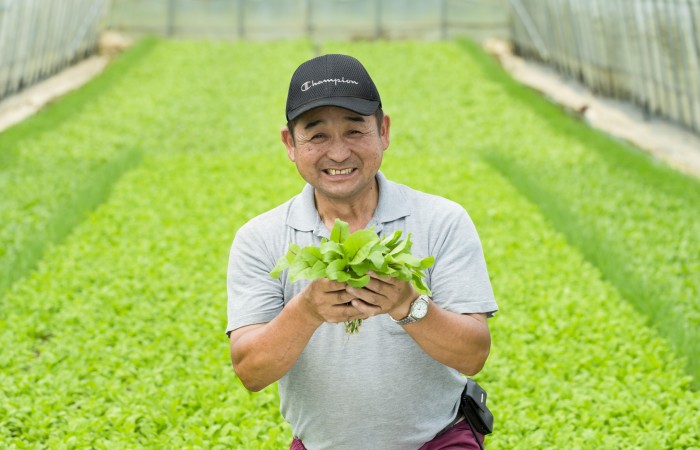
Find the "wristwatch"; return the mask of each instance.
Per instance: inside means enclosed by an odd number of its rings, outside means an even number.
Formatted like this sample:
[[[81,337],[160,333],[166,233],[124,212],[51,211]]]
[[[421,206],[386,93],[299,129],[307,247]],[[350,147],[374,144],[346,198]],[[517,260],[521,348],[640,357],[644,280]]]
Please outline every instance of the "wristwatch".
[[[422,319],[427,315],[428,309],[430,303],[430,299],[427,295],[423,294],[413,301],[410,306],[409,313],[406,317],[400,320],[396,320],[392,318],[394,322],[402,326],[412,323],[416,322]]]

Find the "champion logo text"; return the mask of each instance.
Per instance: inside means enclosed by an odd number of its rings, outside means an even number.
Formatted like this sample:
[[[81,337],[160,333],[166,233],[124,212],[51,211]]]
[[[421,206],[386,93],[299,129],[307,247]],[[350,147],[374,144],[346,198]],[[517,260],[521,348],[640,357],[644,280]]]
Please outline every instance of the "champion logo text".
[[[346,79],[343,77],[340,79],[335,78],[333,79],[327,79],[316,81],[312,81],[314,80],[304,82],[301,86],[301,91],[306,91],[315,86],[320,85],[326,83],[332,83],[336,85],[339,83],[359,84],[357,81]]]

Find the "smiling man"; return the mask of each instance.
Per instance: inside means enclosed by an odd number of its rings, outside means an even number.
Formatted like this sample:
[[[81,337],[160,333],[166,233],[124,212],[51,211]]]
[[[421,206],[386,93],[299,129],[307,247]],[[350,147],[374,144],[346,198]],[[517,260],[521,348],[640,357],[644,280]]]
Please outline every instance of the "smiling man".
[[[290,449],[397,449],[479,448],[477,435],[460,415],[460,396],[467,381],[461,374],[473,375],[481,370],[489,354],[491,341],[486,319],[497,311],[478,235],[466,211],[459,204],[387,180],[380,171],[383,154],[390,142],[390,118],[383,113],[380,95],[362,63],[347,55],[326,55],[304,62],[292,76],[287,99],[287,127],[280,133],[288,155],[307,184],[301,193],[280,206],[251,220],[237,232],[231,249],[228,272],[228,327],[233,368],[244,385],[254,392],[278,381],[282,412],[295,434]],[[397,230],[412,234],[412,253],[419,258],[435,256],[435,263],[425,274],[432,296],[419,295],[409,282],[373,275],[368,285],[362,289],[326,279],[290,283],[285,274],[278,280],[268,275],[291,242],[303,246],[317,245],[329,234],[336,217],[350,224],[351,231],[373,227],[378,234],[388,235]],[[360,333],[348,336],[342,323],[359,318],[364,320]]]

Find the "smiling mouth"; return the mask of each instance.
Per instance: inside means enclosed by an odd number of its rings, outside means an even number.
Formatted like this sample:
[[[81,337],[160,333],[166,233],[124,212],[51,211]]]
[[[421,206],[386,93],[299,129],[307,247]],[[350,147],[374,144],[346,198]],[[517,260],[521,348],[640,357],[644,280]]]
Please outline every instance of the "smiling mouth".
[[[346,169],[328,169],[324,170],[327,174],[332,175],[346,175],[352,173],[354,169],[350,168]]]

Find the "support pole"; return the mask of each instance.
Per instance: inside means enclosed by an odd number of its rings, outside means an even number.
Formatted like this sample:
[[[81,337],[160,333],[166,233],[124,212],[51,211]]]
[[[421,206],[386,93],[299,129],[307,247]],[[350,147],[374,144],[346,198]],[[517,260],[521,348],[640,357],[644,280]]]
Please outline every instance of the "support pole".
[[[166,32],[168,37],[173,37],[174,33],[175,23],[174,25],[175,19],[175,0],[168,0],[167,11],[167,30]]]
[[[245,39],[245,0],[238,0],[238,36],[241,40]]]
[[[544,61],[549,61],[549,53],[539,33],[538,32],[534,23],[526,8],[525,8],[520,0],[510,0],[510,3],[514,11],[525,27],[530,38],[533,42]]]
[[[441,0],[440,7],[440,37],[442,41],[448,39],[448,0]]]

